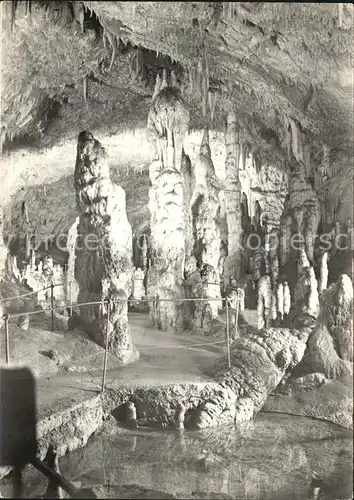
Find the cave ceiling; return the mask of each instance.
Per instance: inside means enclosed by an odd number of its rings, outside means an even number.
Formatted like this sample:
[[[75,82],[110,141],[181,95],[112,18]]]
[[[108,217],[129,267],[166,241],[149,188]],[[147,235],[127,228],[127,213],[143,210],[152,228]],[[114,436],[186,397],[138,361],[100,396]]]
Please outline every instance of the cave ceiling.
[[[207,126],[223,131],[225,115],[231,108],[236,112],[240,138],[253,152],[270,161],[282,160],[288,147],[290,120],[294,122],[308,140],[320,151],[324,143],[333,150],[353,148],[353,6],[349,4],[334,4],[197,2],[61,2],[2,2],[2,96],[1,136],[4,151],[32,141],[35,147],[49,146],[84,129],[114,134],[120,130],[145,127],[156,75],[164,69],[173,70],[191,109],[191,129]],[[79,12],[82,3],[84,7],[82,24]]]

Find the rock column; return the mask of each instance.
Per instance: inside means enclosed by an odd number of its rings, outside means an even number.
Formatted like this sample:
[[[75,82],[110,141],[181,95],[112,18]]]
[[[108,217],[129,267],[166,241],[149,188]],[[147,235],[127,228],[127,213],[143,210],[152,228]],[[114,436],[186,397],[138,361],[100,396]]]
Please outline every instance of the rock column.
[[[224,279],[226,285],[230,285],[232,279],[239,281],[241,271],[242,253],[241,247],[242,229],[242,221],[241,198],[242,193],[239,175],[239,157],[240,151],[237,142],[236,117],[234,113],[230,112],[227,118],[227,127],[225,135],[226,153],[226,174],[225,199],[226,215],[228,230],[228,255],[225,260],[224,267]]]
[[[158,77],[148,119],[148,129],[153,155],[149,170],[151,185],[149,196],[149,207],[151,215],[151,252],[152,264],[148,272],[148,295],[153,301],[150,308],[151,323],[162,329],[181,327],[183,322],[182,301],[177,300],[184,297],[183,277],[184,279],[185,239],[184,180],[181,173],[183,144],[185,134],[188,129],[189,113],[184,102],[180,91],[176,86],[168,85],[166,74],[164,73],[162,83]]]
[[[67,250],[69,254],[68,262],[68,266],[66,276],[66,299],[71,303],[76,303],[79,292],[79,288],[77,283],[75,279],[75,271],[76,249],[77,238],[78,236],[77,231],[77,227],[79,223],[79,217],[77,217],[75,221],[68,231],[67,240]]]
[[[199,153],[195,166],[195,175],[196,181],[191,203],[194,238],[194,252],[202,278],[202,287],[193,291],[198,293],[197,297],[201,299],[201,295],[210,301],[196,302],[195,306],[196,312],[195,318],[197,327],[206,327],[211,320],[217,317],[219,309],[222,305],[221,300],[219,266],[221,242],[219,222],[220,206],[219,196],[220,188],[216,179],[214,166],[211,159],[208,130],[205,130]]]
[[[107,325],[107,304],[80,306],[80,314],[84,328],[98,344],[105,346],[107,328],[109,337],[108,344],[109,352],[119,358],[123,365],[138,359],[138,354],[133,345],[127,317],[127,299],[131,293],[133,268],[132,257],[132,231],[126,215],[125,191],[120,187],[114,184],[110,179],[107,157],[104,147],[88,131],[80,133],[78,139],[75,179],[76,200],[79,213],[78,242],[76,249],[75,278],[79,287],[78,303],[111,300],[109,320]]]
[[[6,268],[7,250],[7,248],[4,242],[3,237],[3,217],[2,208],[0,211],[0,276],[3,274]]]

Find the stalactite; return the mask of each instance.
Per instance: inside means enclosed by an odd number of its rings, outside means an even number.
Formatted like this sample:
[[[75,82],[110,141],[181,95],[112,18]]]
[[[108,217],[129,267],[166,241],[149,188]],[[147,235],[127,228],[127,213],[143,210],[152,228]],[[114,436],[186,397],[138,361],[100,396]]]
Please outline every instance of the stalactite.
[[[181,169],[181,159],[184,140],[189,128],[189,112],[182,96],[180,89],[168,85],[167,73],[164,69],[161,83],[160,90],[154,97],[149,111],[148,120],[148,128],[151,142],[157,151],[162,164],[162,168]]]

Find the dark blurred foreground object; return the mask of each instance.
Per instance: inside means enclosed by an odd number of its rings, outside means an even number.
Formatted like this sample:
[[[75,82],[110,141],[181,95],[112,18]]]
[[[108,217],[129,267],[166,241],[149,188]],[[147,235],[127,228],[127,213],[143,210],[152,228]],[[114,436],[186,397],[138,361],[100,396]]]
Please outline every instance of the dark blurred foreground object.
[[[65,490],[71,498],[97,498],[91,490],[79,490],[51,467],[57,465],[57,455],[55,449],[50,447],[47,458],[50,466],[37,459],[37,447],[36,424],[37,419],[36,408],[36,385],[32,372],[27,368],[19,368],[13,369],[5,368],[0,370],[0,466],[8,466],[13,467],[15,480],[13,498],[20,498],[22,494],[22,471],[25,466],[30,463],[47,476],[50,482],[48,489],[51,497],[51,493],[58,492],[57,498],[60,498],[59,487]]]
[[[26,368],[14,369],[5,368],[0,370],[0,462],[0,466],[10,466],[22,468],[36,458],[37,449],[36,428],[36,403],[35,380],[30,370]]]

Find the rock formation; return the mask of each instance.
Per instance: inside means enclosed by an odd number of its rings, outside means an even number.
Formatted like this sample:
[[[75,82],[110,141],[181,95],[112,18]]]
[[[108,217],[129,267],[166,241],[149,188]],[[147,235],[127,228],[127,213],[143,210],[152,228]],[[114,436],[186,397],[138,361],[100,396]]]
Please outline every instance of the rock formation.
[[[6,261],[7,253],[7,249],[3,239],[3,217],[2,210],[1,208],[0,215],[0,276],[5,270]]]
[[[316,318],[318,314],[319,310],[318,284],[315,275],[314,269],[309,262],[305,250],[301,249],[299,255],[297,281],[295,292],[295,298],[296,306],[303,312],[307,313]]]
[[[323,293],[320,299],[320,312],[318,317],[317,326],[309,341],[309,354],[313,353],[312,360],[314,371],[319,371],[325,374],[327,377],[331,377],[329,366],[320,366],[318,361],[324,356],[330,358],[330,351],[335,351],[337,356],[344,361],[353,362],[353,340],[352,336],[353,322],[352,314],[353,298],[353,287],[350,278],[346,275],[341,275],[338,281],[331,286],[328,290]],[[329,339],[332,346],[327,352],[323,351],[321,356],[319,352],[322,346],[317,344],[316,350],[313,344],[315,339],[321,334],[322,338],[325,334],[325,332],[330,335]]]
[[[148,129],[151,135],[150,138],[155,147],[155,152],[161,163],[161,168],[174,168],[180,171],[181,167],[182,152],[185,136],[189,128],[189,112],[183,99],[179,88],[174,85],[174,79],[171,77],[171,85],[168,84],[166,71],[164,71],[163,78],[157,77],[154,93],[148,116]]]
[[[281,247],[280,251],[282,264],[285,264],[293,254],[291,246],[291,236],[296,233],[302,237],[304,241],[306,254],[311,264],[314,262],[314,247],[321,215],[320,206],[317,194],[306,173],[305,167],[303,163],[293,159],[290,164],[291,170],[291,175],[289,183],[289,195],[281,222]]]
[[[78,303],[111,301],[109,320],[107,325],[107,305],[89,305],[80,307],[80,314],[87,332],[103,347],[106,341],[106,331],[108,335],[108,350],[125,364],[137,359],[138,353],[133,347],[127,316],[127,300],[131,293],[133,269],[132,258],[132,231],[126,215],[125,191],[111,181],[106,152],[99,142],[88,131],[79,133],[75,174],[75,186],[77,207],[79,212],[78,243],[76,248],[75,277],[79,287]]]
[[[213,399],[203,402],[196,411],[195,424],[198,429],[218,425],[233,419],[238,422],[252,419],[257,412],[261,409],[267,398],[274,390],[286,374],[292,370],[301,360],[305,351],[308,338],[311,331],[308,327],[300,330],[281,328],[267,328],[255,333],[247,333],[239,338],[232,344],[231,353],[231,370],[227,366],[227,359],[222,359],[215,367],[214,374],[220,386],[220,391]]]
[[[66,298],[67,302],[72,303],[76,303],[79,292],[79,288],[77,283],[75,279],[75,271],[76,249],[77,237],[78,239],[77,229],[79,222],[79,217],[77,217],[75,221],[69,229],[67,237],[67,251],[69,254],[67,270],[66,275]]]
[[[281,322],[282,321],[284,316],[284,284],[282,283],[278,283],[277,290],[277,311],[280,317]]]
[[[270,327],[273,316],[273,293],[271,279],[269,275],[265,275],[260,278],[258,285],[258,290],[257,309],[258,327],[259,329],[266,328]]]
[[[144,272],[143,270],[138,268],[139,269],[134,269],[132,298],[139,301],[143,300],[145,297],[144,276]]]
[[[227,117],[227,126],[225,135],[226,153],[226,175],[225,198],[226,217],[228,229],[228,255],[225,260],[224,267],[224,280],[226,285],[231,283],[232,278],[239,280],[241,271],[242,256],[241,243],[242,232],[241,191],[241,185],[239,177],[239,147],[237,143],[236,117],[234,113],[230,112]]]
[[[283,301],[284,307],[284,315],[289,315],[289,314],[291,307],[291,295],[288,283],[289,282],[285,281],[283,283],[283,291],[284,303]]]
[[[353,409],[352,398],[353,352],[353,320],[352,316],[353,298],[353,289],[351,279],[346,275],[342,275],[329,289],[323,292],[320,298],[320,310],[315,328],[309,337],[304,357],[288,378],[279,386],[274,395],[269,398],[265,406],[265,411],[288,412],[328,420],[336,423],[345,427],[352,427],[352,413]]]
[[[328,253],[326,252],[321,256],[320,267],[320,277],[318,285],[318,291],[320,295],[327,289],[328,279]]]
[[[185,154],[184,149],[182,152],[182,159],[181,174],[183,178],[184,186],[184,223],[185,245],[185,256],[186,260],[193,255],[193,228],[192,221],[191,202],[193,193],[195,186],[195,168],[192,173],[192,165],[189,156]]]
[[[143,271],[147,271],[148,267],[148,241],[146,235],[143,235],[142,241],[141,252],[141,268]]]
[[[189,114],[178,88],[169,86],[164,80],[161,84],[158,78],[148,118],[148,128],[154,156],[151,162],[149,171],[151,184],[149,195],[149,207],[151,215],[151,250],[152,264],[148,273],[148,296],[153,297],[159,296],[159,300],[150,310],[152,323],[163,329],[170,327],[176,328],[182,324],[181,304],[174,300],[184,296],[183,280],[184,276],[185,246],[185,215],[184,182],[181,174],[183,141],[189,125]]]
[[[221,301],[220,286],[219,264],[221,243],[220,230],[218,223],[220,210],[219,193],[220,189],[216,178],[209,145],[209,133],[205,130],[200,148],[200,152],[194,167],[195,177],[195,186],[192,197],[191,204],[194,247],[193,251],[202,279],[202,286],[200,290],[194,289],[193,297],[213,299],[195,303],[195,318],[197,327],[204,328],[218,315],[218,311],[221,307]]]

